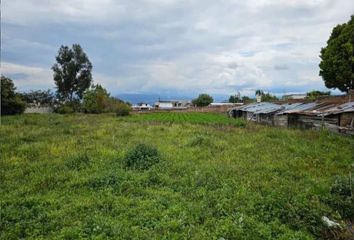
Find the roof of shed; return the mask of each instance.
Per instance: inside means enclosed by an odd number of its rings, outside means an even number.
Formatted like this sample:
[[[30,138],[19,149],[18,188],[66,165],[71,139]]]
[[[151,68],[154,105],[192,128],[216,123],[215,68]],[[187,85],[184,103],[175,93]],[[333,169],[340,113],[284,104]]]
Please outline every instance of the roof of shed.
[[[234,110],[245,111],[257,114],[265,113],[264,114],[273,112],[277,111],[281,109],[281,105],[266,102],[262,102],[260,103],[254,103],[239,107],[232,109]]]
[[[276,115],[287,114],[295,114],[316,115],[328,115],[337,114],[345,112],[354,112],[354,102],[348,102],[340,105],[334,104],[336,103],[322,102],[301,103],[281,104],[283,105],[266,102],[259,103],[254,103],[246,105],[233,108],[231,110],[243,111],[250,112],[254,114],[264,114],[275,113]]]
[[[354,102],[349,102],[336,106],[332,106],[332,107],[327,109],[323,111],[322,110],[322,114],[326,116],[327,115],[337,114],[347,112],[354,112]]]

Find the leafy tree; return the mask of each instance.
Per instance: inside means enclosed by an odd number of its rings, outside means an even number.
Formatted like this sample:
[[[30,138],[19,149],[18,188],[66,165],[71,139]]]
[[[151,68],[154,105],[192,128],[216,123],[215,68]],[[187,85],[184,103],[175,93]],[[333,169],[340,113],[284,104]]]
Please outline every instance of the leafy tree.
[[[354,75],[354,14],[348,23],[341,24],[336,26],[332,31],[331,35],[327,42],[327,46],[321,49],[321,53],[320,55],[321,61],[319,65],[320,69],[319,75],[322,77],[325,83],[326,87],[331,88],[338,88],[340,91],[347,92],[351,89],[353,89]]]
[[[263,90],[258,89],[258,90],[255,91],[255,92],[256,97],[258,95],[264,95],[264,94]]]
[[[97,85],[93,85],[88,89],[86,90],[83,96],[83,110],[87,113],[97,113],[112,112],[116,112],[120,116],[129,115],[131,109],[130,105],[121,100],[117,98],[111,97],[107,90],[103,87],[98,84]]]
[[[319,97],[322,96],[330,96],[331,92],[330,94],[330,91],[324,92],[316,90],[314,90],[309,92],[305,95],[307,95],[306,98],[311,100],[315,100]]]
[[[229,98],[229,103],[236,103],[241,102],[241,98],[240,93],[239,93],[235,95],[231,95]]]
[[[92,113],[98,113],[107,112],[108,108],[109,98],[110,98],[109,94],[106,89],[101,86],[102,85],[96,84],[98,85],[92,85],[91,88],[86,90],[83,96],[83,107],[85,112]]]
[[[197,98],[192,100],[192,103],[197,106],[200,107],[208,106],[209,104],[213,102],[213,98],[209,95],[204,93],[203,94],[199,94],[199,96]]]
[[[255,95],[258,96],[262,97],[261,98],[261,101],[272,101],[277,100],[279,99],[275,96],[269,93],[265,93],[263,90],[259,90],[259,89],[255,91]]]
[[[48,90],[45,91],[41,90],[32,91],[25,93],[21,93],[21,98],[28,104],[38,104],[38,103],[42,105],[50,105],[54,104],[55,100],[55,97],[52,91],[48,89]]]
[[[57,62],[53,65],[52,69],[54,72],[54,79],[57,89],[57,94],[59,98],[63,101],[74,101],[81,100],[84,92],[91,85],[92,79],[92,65],[87,56],[79,44],[73,44],[71,49],[67,46],[61,46],[56,57]]]
[[[254,101],[254,99],[251,99],[251,98],[247,96],[243,96],[242,98],[242,102],[246,104],[247,103],[255,102]]]
[[[269,93],[263,93],[262,98],[261,96],[261,100],[265,102],[268,101],[275,101],[279,99],[275,96]]]
[[[24,112],[25,108],[25,102],[23,102],[19,94],[15,92],[16,89],[11,79],[1,75],[1,114],[3,115],[7,115],[20,114]]]

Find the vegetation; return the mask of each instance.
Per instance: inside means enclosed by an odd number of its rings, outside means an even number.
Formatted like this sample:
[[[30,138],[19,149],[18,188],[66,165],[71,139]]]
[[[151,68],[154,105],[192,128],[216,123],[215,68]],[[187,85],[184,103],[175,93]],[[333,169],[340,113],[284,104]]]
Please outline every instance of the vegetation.
[[[2,75],[1,76],[1,115],[7,115],[20,114],[24,112],[26,105],[25,107],[25,102],[23,102],[20,96],[17,92],[12,80]]]
[[[127,103],[118,102],[116,105],[115,112],[117,116],[126,116],[130,115],[131,110],[132,110],[130,105]]]
[[[157,149],[151,146],[144,144],[138,144],[126,154],[123,160],[126,167],[129,168],[140,170],[145,170],[156,164],[160,161],[160,155]]]
[[[232,95],[230,96],[228,102],[231,103],[237,103],[242,102],[241,96],[239,92],[238,94]]]
[[[41,90],[32,91],[25,93],[21,93],[21,98],[28,104],[37,104],[49,106],[54,104],[55,102],[55,98],[54,93],[50,90],[49,89],[45,91]]]
[[[245,104],[251,103],[255,101],[255,100],[247,96],[243,96],[242,98],[242,102]]]
[[[260,96],[261,97],[261,101],[265,102],[278,100],[279,99],[275,96],[269,93],[266,93],[262,90],[256,90],[255,93],[256,96]]]
[[[200,94],[197,98],[192,100],[192,103],[197,106],[199,107],[203,107],[207,106],[211,103],[213,102],[213,98],[209,95],[204,93],[202,94]]]
[[[117,118],[112,114],[93,115],[89,114],[61,115],[55,114],[28,114],[20,116],[4,116],[0,130],[0,200],[1,204],[0,239],[77,239],[81,238],[102,239],[269,239],[318,239],[329,230],[321,221],[322,215],[338,222],[351,216],[346,215],[353,205],[348,190],[353,191],[348,180],[354,154],[354,139],[322,132],[281,129],[249,124],[244,129],[225,125],[203,125],[192,121],[178,122],[151,122],[146,115],[138,115],[126,118]],[[126,167],[124,157],[139,143],[153,144],[163,156],[163,160],[140,172]],[[122,121],[122,119],[142,118],[142,121]]]
[[[320,57],[321,61],[319,65],[320,69],[319,73],[322,77],[325,83],[326,87],[331,88],[337,88],[341,91],[346,92],[354,88],[354,24],[354,14],[348,23],[341,24],[336,26],[332,31],[331,35],[327,42],[327,47],[322,48]]]
[[[110,96],[106,89],[101,86],[102,85],[96,84],[98,85],[92,85],[90,89],[86,90],[83,97],[83,108],[84,112],[89,113],[101,113],[116,112],[118,116],[124,116],[129,115],[131,109],[129,105],[121,100]]]
[[[144,121],[151,122],[183,123],[191,123],[195,124],[214,125],[231,125],[240,127],[244,127],[246,125],[244,121],[240,119],[228,118],[225,114],[215,113],[210,113],[188,112],[159,112],[161,113],[141,114],[135,114],[129,118],[125,118],[121,120],[127,121],[146,122]]]
[[[307,95],[306,98],[310,100],[315,100],[322,96],[330,96],[331,94],[331,92],[329,91],[325,92],[316,90],[314,90],[309,92],[305,95]]]
[[[56,57],[56,62],[51,69],[54,71],[54,79],[57,89],[57,94],[60,100],[64,102],[72,102],[81,100],[86,89],[90,87],[92,80],[92,65],[87,56],[79,44],[73,44],[71,49],[67,46],[61,46]]]

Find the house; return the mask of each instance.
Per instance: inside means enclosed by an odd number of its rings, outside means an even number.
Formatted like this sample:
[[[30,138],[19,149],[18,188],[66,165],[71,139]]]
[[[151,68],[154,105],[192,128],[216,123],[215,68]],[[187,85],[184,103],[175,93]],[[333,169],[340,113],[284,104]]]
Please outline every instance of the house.
[[[143,111],[148,110],[148,111],[154,108],[149,104],[147,103],[139,103],[135,105],[132,105],[132,109],[136,111]]]
[[[156,109],[185,109],[191,105],[191,101],[187,100],[160,100],[156,102],[155,103],[154,105]]]

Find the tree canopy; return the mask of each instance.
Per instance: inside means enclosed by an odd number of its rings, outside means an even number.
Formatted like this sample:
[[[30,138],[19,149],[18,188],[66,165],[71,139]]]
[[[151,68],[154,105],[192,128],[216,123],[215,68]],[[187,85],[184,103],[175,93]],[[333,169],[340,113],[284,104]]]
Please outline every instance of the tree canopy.
[[[307,97],[306,95],[306,98],[312,100],[316,100],[318,97],[323,96],[330,96],[331,94],[331,92],[329,91],[325,91],[313,90],[311,91],[306,93]]]
[[[340,91],[347,92],[351,89],[353,89],[354,79],[354,14],[348,23],[341,24],[336,26],[332,31],[331,35],[327,42],[327,47],[322,48],[320,56],[321,60],[320,65],[319,63],[320,70],[319,74],[323,79],[327,88],[338,88]]]
[[[92,79],[92,65],[87,56],[79,44],[73,44],[71,49],[67,46],[61,46],[56,57],[56,63],[51,67],[54,72],[54,79],[56,86],[57,90],[57,94],[60,100],[65,101],[70,101],[81,100],[86,89],[91,85]]]
[[[209,104],[213,102],[213,98],[209,95],[204,93],[202,94],[200,94],[197,98],[192,100],[192,103],[197,106],[200,107],[208,106]]]
[[[115,112],[119,115],[128,115],[131,109],[129,105],[120,99],[112,97],[104,87],[98,84],[92,86],[86,90],[83,96],[83,110],[87,113],[98,113],[111,112]]]
[[[3,115],[7,115],[20,114],[24,112],[25,108],[25,102],[23,102],[19,94],[17,92],[16,94],[16,89],[12,80],[2,75],[1,76],[1,114]]]
[[[255,91],[255,96],[259,96],[261,97],[261,101],[274,101],[279,99],[276,96],[269,93],[266,93],[262,90],[259,89]]]
[[[46,90],[39,90],[21,93],[21,97],[26,103],[31,104],[51,105],[53,105],[55,101],[55,97],[53,93],[50,89]]]

